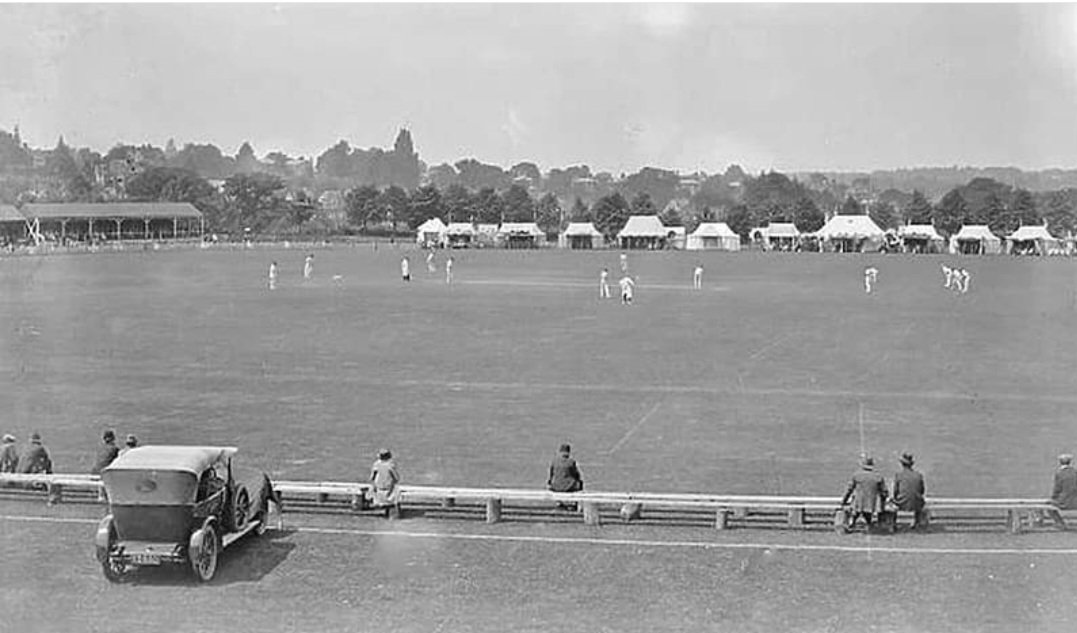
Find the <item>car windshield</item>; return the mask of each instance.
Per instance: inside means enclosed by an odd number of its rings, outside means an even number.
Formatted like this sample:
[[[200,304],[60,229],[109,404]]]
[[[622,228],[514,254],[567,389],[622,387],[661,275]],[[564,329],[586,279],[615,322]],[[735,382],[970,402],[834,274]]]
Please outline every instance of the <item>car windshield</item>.
[[[107,470],[101,475],[111,503],[119,505],[188,505],[194,503],[198,480],[193,473],[181,471],[145,470]]]

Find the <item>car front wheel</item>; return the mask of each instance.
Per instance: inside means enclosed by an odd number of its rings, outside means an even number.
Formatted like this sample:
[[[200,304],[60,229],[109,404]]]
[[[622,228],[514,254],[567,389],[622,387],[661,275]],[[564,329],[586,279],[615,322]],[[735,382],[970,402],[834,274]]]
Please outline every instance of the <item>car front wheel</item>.
[[[217,567],[220,548],[220,544],[217,533],[212,524],[207,526],[193,533],[190,540],[189,549],[190,564],[196,578],[200,582],[208,582],[214,577]]]

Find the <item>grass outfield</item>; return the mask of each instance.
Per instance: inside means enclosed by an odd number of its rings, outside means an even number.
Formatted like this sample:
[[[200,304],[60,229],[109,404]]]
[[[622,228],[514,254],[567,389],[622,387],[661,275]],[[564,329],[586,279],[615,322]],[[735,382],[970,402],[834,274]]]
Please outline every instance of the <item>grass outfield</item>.
[[[394,448],[407,482],[432,484],[542,486],[548,461],[561,441],[573,443],[590,489],[754,493],[839,494],[863,443],[889,471],[902,451],[915,452],[932,493],[950,495],[1044,495],[1057,453],[1077,449],[1072,410],[1077,394],[1072,358],[1077,349],[1074,263],[1068,260],[703,253],[631,253],[632,272],[640,279],[635,306],[597,300],[597,271],[604,265],[617,270],[617,252],[456,252],[456,284],[426,273],[421,252],[409,251],[416,280],[407,286],[399,279],[399,251],[341,248],[317,252],[314,282],[301,282],[302,251],[124,253],[0,259],[0,408],[5,432],[41,431],[60,471],[87,471],[102,428],[135,434],[148,443],[233,443],[279,478],[363,478],[378,446]],[[973,273],[969,295],[944,291],[939,263],[960,262]],[[862,292],[862,269],[870,263],[881,270],[875,295]],[[282,266],[278,290],[265,289],[265,270],[273,258]],[[691,267],[700,259],[706,268],[703,291],[690,290]]]
[[[103,427],[138,435],[147,443],[230,443],[279,478],[364,479],[377,447],[393,447],[409,483],[542,487],[556,445],[569,440],[575,447],[590,490],[840,494],[863,442],[889,472],[902,451],[915,452],[933,495],[1046,496],[1057,453],[1077,449],[1071,410],[1077,399],[1071,359],[1077,347],[1074,263],[1068,260],[759,254],[631,253],[630,264],[639,281],[635,306],[597,300],[598,270],[617,267],[617,252],[456,252],[456,285],[426,273],[421,252],[410,251],[415,282],[399,280],[399,251],[342,248],[317,251],[315,281],[301,282],[303,251],[177,251],[0,259],[0,432],[42,432],[60,471],[86,472]],[[805,532],[759,531],[531,522],[494,525],[415,518],[391,524],[369,517],[289,515],[291,530],[226,552],[217,582],[202,588],[164,572],[118,588],[106,583],[90,553],[97,507],[2,501],[0,513],[0,631],[484,631],[952,631],[1071,630],[1075,550],[1070,534],[945,533],[878,538]],[[959,262],[973,273],[970,293],[960,297],[943,290],[940,262]],[[880,269],[876,294],[864,295],[861,275],[868,264]],[[273,258],[282,265],[278,290],[265,289],[266,269]],[[448,538],[371,535],[384,529],[444,533]],[[702,292],[689,289],[696,260],[706,267]],[[1025,554],[1029,546],[1067,551]]]

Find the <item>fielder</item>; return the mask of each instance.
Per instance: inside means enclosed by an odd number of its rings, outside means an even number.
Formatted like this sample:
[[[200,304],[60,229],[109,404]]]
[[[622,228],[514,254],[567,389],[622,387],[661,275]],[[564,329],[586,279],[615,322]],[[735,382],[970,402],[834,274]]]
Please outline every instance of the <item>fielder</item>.
[[[608,281],[608,277],[609,273],[608,268],[603,268],[600,274],[600,299],[606,299],[611,297]]]
[[[303,271],[303,275],[304,279],[309,280],[313,277],[313,271],[314,263],[313,265],[314,255],[310,253],[305,259]]]
[[[870,267],[864,270],[864,278],[865,292],[869,295],[872,291],[873,286],[877,280],[877,276],[878,270],[874,267]]]
[[[697,263],[693,273],[693,289],[698,290],[702,288],[702,283],[703,267],[701,263]]]
[[[628,269],[628,265],[627,254],[621,252],[620,257],[620,266],[622,273],[627,273]]]
[[[436,268],[433,262],[434,258],[434,251],[431,249],[426,258],[426,264],[428,272],[432,274],[436,272]]]
[[[454,261],[452,256],[449,256],[445,263],[446,279],[446,284],[451,284],[453,280],[453,274],[452,270]]]
[[[268,275],[268,286],[271,291],[275,289],[278,276],[278,265],[276,261],[273,261],[270,265]]]
[[[626,275],[621,278],[619,282],[621,293],[621,301],[623,305],[628,305],[632,303],[633,299],[633,291],[635,283],[630,276]]]
[[[961,293],[963,294],[968,292],[969,284],[971,276],[969,272],[962,268],[959,272],[960,278],[958,284]]]
[[[408,257],[404,256],[401,261],[400,265],[401,269],[402,280],[405,282],[409,282],[411,278],[410,275],[410,263]]]
[[[944,288],[951,288],[953,283],[954,275],[954,270],[944,264],[940,264],[943,273],[945,278]]]

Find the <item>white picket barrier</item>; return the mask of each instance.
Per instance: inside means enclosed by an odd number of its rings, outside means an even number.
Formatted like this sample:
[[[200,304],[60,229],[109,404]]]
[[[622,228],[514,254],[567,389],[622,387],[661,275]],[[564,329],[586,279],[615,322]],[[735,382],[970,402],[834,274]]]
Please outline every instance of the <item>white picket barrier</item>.
[[[777,495],[716,495],[712,494],[593,492],[559,493],[537,489],[481,488],[403,485],[400,490],[399,506],[436,502],[446,509],[456,507],[458,502],[469,502],[485,507],[486,522],[493,523],[502,520],[503,507],[512,506],[526,510],[561,505],[576,505],[585,523],[595,525],[601,524],[601,509],[615,508],[623,522],[641,518],[645,511],[708,511],[714,513],[714,526],[718,529],[728,529],[732,520],[742,521],[753,515],[784,516],[786,525],[791,528],[806,527],[809,514],[831,516],[837,526],[840,515],[840,497],[826,497]],[[933,521],[973,513],[995,517],[1004,512],[1008,531],[1019,532],[1026,525],[1037,524],[1040,516],[1055,509],[1042,499],[934,497],[927,500],[927,510]],[[274,489],[282,496],[289,511],[302,511],[304,503],[325,504],[333,502],[348,504],[354,510],[368,508],[373,485],[363,482],[302,481],[281,480],[273,482]],[[0,491],[24,493],[46,492],[49,504],[62,502],[65,491],[98,494],[102,487],[99,476],[74,474],[4,474],[0,475]]]

